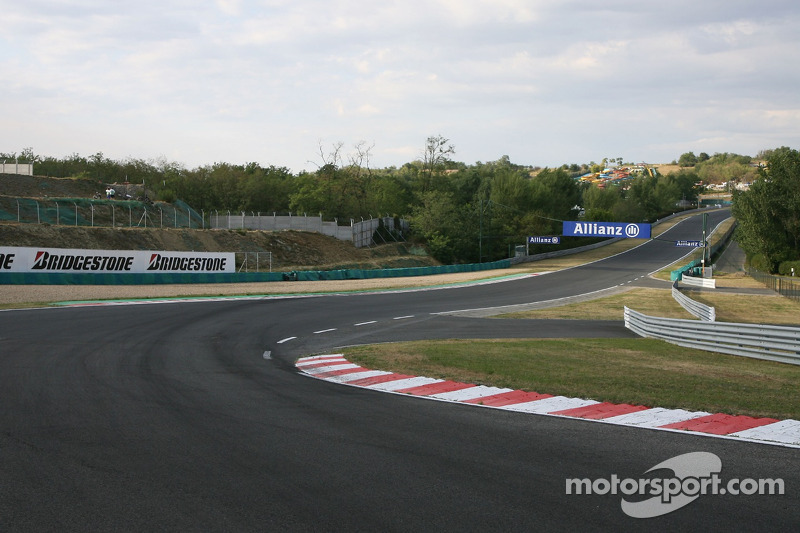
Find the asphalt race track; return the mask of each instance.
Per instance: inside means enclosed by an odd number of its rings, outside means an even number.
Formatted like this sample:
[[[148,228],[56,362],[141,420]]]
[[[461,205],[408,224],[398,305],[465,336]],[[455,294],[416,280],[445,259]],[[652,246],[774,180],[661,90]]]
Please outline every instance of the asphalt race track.
[[[428,338],[631,336],[619,321],[538,321],[471,318],[439,313],[555,299],[631,283],[688,252],[660,239],[601,262],[551,274],[461,288],[353,295],[40,309],[0,312],[0,531],[451,531],[616,530],[796,531],[800,520],[800,462],[798,449],[459,405],[342,386],[302,376],[292,365],[298,357],[352,344]],[[642,478],[650,468],[670,458],[691,452],[710,452],[722,459],[722,480],[780,478],[785,482],[785,495],[706,495],[660,518],[635,519],[621,512],[621,495],[566,495],[566,478]],[[661,239],[699,239],[699,216],[677,226]],[[728,214],[719,210],[710,214],[711,227]]]

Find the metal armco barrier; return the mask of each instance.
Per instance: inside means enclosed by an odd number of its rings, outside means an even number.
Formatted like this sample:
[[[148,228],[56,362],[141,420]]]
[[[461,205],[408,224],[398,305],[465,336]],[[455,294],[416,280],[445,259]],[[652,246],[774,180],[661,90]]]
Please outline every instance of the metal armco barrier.
[[[800,365],[800,328],[794,327],[750,324],[744,323],[723,323],[647,316],[625,306],[624,317],[626,328],[643,337],[660,339],[683,347],[786,363]]]
[[[716,317],[715,308],[695,301],[679,291],[678,282],[676,279],[672,286],[672,296],[681,306],[694,316],[704,321],[710,322],[714,322]]]
[[[707,278],[695,277],[687,275],[683,275],[681,282],[688,286],[698,287],[705,288],[716,288],[716,280],[713,278]]]

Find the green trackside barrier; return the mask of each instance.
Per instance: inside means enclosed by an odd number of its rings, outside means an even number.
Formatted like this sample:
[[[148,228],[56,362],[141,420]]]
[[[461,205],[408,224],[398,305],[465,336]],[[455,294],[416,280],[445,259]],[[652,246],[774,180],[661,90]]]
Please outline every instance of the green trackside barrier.
[[[508,259],[487,263],[478,263],[474,264],[368,270],[364,269],[349,269],[325,271],[297,271],[289,273],[276,272],[204,273],[155,273],[127,274],[105,273],[97,274],[75,273],[8,273],[0,273],[0,285],[22,284],[29,285],[127,285],[221,283],[240,283],[255,282],[365,279],[420,276],[447,273],[468,272],[508,268],[512,265]]]
[[[671,271],[670,276],[670,281],[678,281],[682,280],[683,275],[689,273],[700,275],[698,271],[701,264],[701,260],[695,260],[684,266],[679,269]]]
[[[0,273],[0,285],[20,284],[31,285],[146,285],[202,283],[234,283],[282,281],[283,277],[282,273],[201,273],[185,274],[181,273],[137,274],[116,274],[112,273],[92,274],[52,273]]]

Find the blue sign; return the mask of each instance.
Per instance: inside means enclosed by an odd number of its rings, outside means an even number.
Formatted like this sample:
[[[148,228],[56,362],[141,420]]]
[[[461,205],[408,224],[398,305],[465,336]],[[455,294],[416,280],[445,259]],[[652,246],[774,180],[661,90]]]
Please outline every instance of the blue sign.
[[[651,236],[651,224],[646,224],[607,222],[586,222],[564,221],[562,235],[567,236],[592,237],[609,237],[649,239]]]
[[[528,244],[560,244],[560,237],[556,236],[528,236]]]
[[[676,242],[676,246],[681,247],[702,247],[704,246],[702,241],[693,241],[683,240],[679,240],[677,241]]]

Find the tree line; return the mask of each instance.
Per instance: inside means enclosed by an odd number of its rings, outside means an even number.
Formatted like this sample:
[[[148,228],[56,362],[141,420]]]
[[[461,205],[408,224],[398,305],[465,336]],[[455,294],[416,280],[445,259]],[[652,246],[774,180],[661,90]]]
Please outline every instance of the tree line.
[[[643,175],[622,183],[601,188],[578,180],[583,173],[603,168],[610,162],[622,165],[622,158],[543,169],[512,163],[506,155],[495,161],[468,164],[454,160],[455,146],[442,135],[428,137],[418,158],[399,167],[377,168],[371,167],[371,145],[361,142],[347,149],[342,142],[328,147],[320,146],[315,170],[293,173],[287,168],[273,165],[216,163],[191,169],[165,159],[148,160],[130,159],[115,162],[99,152],[86,158],[77,154],[62,158],[38,156],[29,148],[18,154],[0,154],[0,158],[33,162],[36,175],[97,180],[98,184],[130,182],[143,184],[151,198],[169,202],[181,199],[198,211],[323,215],[326,220],[337,219],[345,223],[367,217],[398,216],[409,220],[415,238],[425,243],[432,255],[444,263],[479,262],[507,257],[514,246],[524,244],[527,236],[561,235],[561,222],[581,217],[590,221],[647,222],[679,210],[678,204],[695,201],[700,190],[698,168],[688,168],[669,175]],[[532,245],[531,253],[553,250],[551,245]],[[566,238],[565,246],[575,245]]]
[[[765,153],[766,165],[759,167],[756,178],[747,191],[734,191],[733,200],[733,213],[738,223],[735,235],[735,239],[746,253],[750,264],[760,270],[770,273],[791,274],[793,267],[800,276],[800,152],[787,147],[784,147]]]

